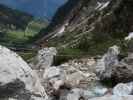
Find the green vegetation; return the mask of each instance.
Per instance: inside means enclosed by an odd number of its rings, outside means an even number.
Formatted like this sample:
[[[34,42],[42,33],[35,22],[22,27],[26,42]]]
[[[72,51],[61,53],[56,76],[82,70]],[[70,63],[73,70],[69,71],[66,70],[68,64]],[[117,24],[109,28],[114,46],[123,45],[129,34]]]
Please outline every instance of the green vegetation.
[[[32,44],[29,43],[29,39],[30,41],[41,29],[46,27],[48,23],[47,21],[35,18],[32,16],[26,13],[13,9],[7,7],[2,5],[0,5],[0,44],[5,46],[15,51],[19,54],[26,60],[27,60],[35,56],[36,52],[35,50],[30,49],[32,45]]]
[[[24,51],[20,49],[27,49],[31,47],[31,45],[27,42],[31,39],[43,28],[46,27],[47,23],[44,21],[37,20],[33,20],[30,22],[29,23],[26,29],[24,30],[20,29],[16,30],[13,30],[9,29],[4,32],[1,32],[0,35],[0,44],[8,47],[11,48],[17,49],[17,48],[21,50],[17,53],[27,61],[36,55],[36,51],[34,50]]]
[[[24,60],[28,62],[29,60],[36,56],[37,52],[38,51],[32,50],[31,51],[21,52],[17,52]]]
[[[77,39],[76,35],[79,35],[79,33],[75,34],[77,33],[66,33],[65,35],[60,38],[56,38],[52,40],[49,41],[49,45],[51,46],[55,46],[56,45],[57,47],[59,52],[57,57],[56,55],[56,57],[55,64],[57,65],[67,61],[71,59],[86,57],[90,57],[91,56],[95,57],[99,55],[103,55],[108,49],[110,47],[114,45],[117,45],[121,47],[122,48],[121,52],[122,51],[121,55],[128,55],[125,53],[127,50],[126,44],[123,38],[125,36],[119,37],[117,36],[115,37],[114,33],[113,36],[109,34],[103,34],[87,33],[88,34],[81,33],[84,34],[80,36],[78,40],[79,41],[73,42],[72,41]],[[116,35],[118,35],[117,33]],[[56,40],[56,44],[55,43]]]
[[[0,44],[10,47],[23,47],[27,45],[27,41],[33,37],[43,28],[45,28],[48,23],[49,22],[39,19],[35,18],[29,14],[28,14],[24,12],[9,8],[7,6],[1,5],[0,6]]]
[[[0,37],[0,43],[4,45],[12,47],[21,45],[22,46],[26,45],[28,40],[35,36],[42,28],[46,27],[47,23],[44,21],[37,20],[33,20],[30,22],[29,23],[25,30],[20,29],[14,30],[8,29],[5,31],[4,31],[1,33],[2,37]]]
[[[58,53],[56,57],[55,55],[54,64],[55,65],[60,65],[62,63],[67,61],[71,59],[77,58],[81,58],[83,55],[84,57],[88,55],[85,54],[85,52],[83,52],[79,49],[66,48],[62,49],[64,48],[60,49],[58,49]]]

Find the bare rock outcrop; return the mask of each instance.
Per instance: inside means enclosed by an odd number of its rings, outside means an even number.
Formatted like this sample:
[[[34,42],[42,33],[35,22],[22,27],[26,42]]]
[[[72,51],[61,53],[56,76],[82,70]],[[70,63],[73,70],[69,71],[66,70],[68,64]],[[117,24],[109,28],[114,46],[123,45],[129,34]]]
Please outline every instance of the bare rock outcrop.
[[[22,96],[22,99],[24,96],[24,100],[29,100],[29,99],[32,94],[35,95],[40,95],[40,97],[44,97],[44,100],[48,97],[47,96],[43,87],[41,84],[39,79],[36,73],[37,72],[34,72],[22,58],[14,52],[2,46],[0,46],[0,98],[7,97],[13,97],[11,96],[18,98]]]

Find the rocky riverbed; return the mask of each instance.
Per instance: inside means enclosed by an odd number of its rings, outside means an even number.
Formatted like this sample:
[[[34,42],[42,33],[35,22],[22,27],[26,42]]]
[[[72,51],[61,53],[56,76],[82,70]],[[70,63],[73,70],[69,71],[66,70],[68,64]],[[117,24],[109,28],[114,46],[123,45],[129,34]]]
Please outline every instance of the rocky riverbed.
[[[53,61],[54,57],[57,53],[57,49],[53,47],[41,49],[36,57],[32,59],[31,63],[27,64],[19,55],[3,46],[0,46],[0,100],[118,100],[116,99],[123,100],[133,100],[133,95],[132,97],[133,91],[133,57],[131,47],[128,53],[128,56],[120,59],[119,58],[121,51],[120,47],[114,45],[108,49],[107,53],[100,57],[101,58],[96,58],[92,57],[88,58],[74,59],[60,65],[56,66],[53,65]],[[107,85],[107,82],[109,82],[110,86]]]

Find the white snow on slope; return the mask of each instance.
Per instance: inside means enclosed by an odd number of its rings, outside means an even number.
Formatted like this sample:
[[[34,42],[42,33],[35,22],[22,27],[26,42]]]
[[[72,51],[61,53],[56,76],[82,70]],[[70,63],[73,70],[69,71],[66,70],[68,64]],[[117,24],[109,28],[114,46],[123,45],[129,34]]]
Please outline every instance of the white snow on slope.
[[[94,9],[98,10],[96,9],[101,10],[105,8],[109,5],[110,2],[109,1],[107,2],[101,2],[103,3],[99,2],[96,4],[98,4],[96,8]]]
[[[133,37],[133,32],[130,32],[128,36],[124,38],[126,39],[124,40],[131,40]]]
[[[70,24],[66,23],[60,27],[57,31],[56,33],[52,38],[56,37],[57,35],[58,37],[62,36],[65,31],[66,27]]]

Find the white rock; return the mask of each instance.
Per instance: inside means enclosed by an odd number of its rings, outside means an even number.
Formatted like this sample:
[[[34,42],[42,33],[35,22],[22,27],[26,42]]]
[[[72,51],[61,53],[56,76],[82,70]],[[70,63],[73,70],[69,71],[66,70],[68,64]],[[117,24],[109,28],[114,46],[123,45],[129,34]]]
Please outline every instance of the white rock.
[[[46,80],[51,83],[54,89],[57,90],[58,90],[60,86],[64,84],[66,77],[65,79],[65,75],[64,71],[63,71],[60,69],[56,67],[50,67],[46,69],[43,76],[44,80]]]
[[[7,100],[16,100],[18,99],[10,98]]]
[[[123,96],[130,95],[132,93],[133,89],[133,83],[123,84],[125,83],[121,83],[117,85],[116,85],[113,90],[113,94],[119,96]]]
[[[124,38],[126,39],[124,40],[128,40],[128,41],[132,39],[133,37],[133,32],[130,32],[128,36]]]
[[[100,86],[94,88],[94,92],[97,96],[101,96],[105,95],[105,94],[108,90],[108,89],[104,87],[98,87]]]
[[[111,69],[112,71],[112,66],[117,65],[119,63],[118,59],[118,55],[120,52],[119,47],[115,45],[109,48],[107,53],[101,58],[103,59],[98,60],[96,67],[96,72],[99,73],[100,77],[102,74],[102,77],[107,77],[105,78],[111,77],[111,71],[112,73]]]
[[[77,88],[78,89],[74,89],[71,91],[72,92],[67,95],[67,100],[80,100],[78,99],[82,96],[81,95],[82,90],[81,90]]]
[[[46,99],[39,97],[32,96],[30,100],[48,100],[50,99]]]
[[[33,60],[33,68],[40,69],[44,69],[52,65],[53,63],[54,57],[57,53],[57,52],[56,48],[52,47],[48,48],[44,48],[40,50],[39,51],[37,57],[36,57],[34,62]],[[34,65],[34,63],[35,63],[35,64]]]
[[[46,69],[43,76],[45,78],[50,78],[58,76],[61,74],[61,70],[59,68],[55,67],[51,67],[47,69]]]
[[[20,56],[6,48],[2,46],[0,46],[0,84],[1,82],[0,86],[3,86],[7,84],[15,82],[16,79],[24,83],[25,87],[25,89],[31,92],[37,93],[42,95],[46,96],[45,90],[44,89],[41,84],[37,75],[28,65]]]
[[[93,90],[87,90],[79,88],[74,88],[76,89],[72,89],[71,91],[67,96],[67,100],[79,100],[80,98],[81,97],[85,99],[86,100],[89,98],[98,97],[96,96],[101,96],[103,95],[99,95],[95,94]]]

